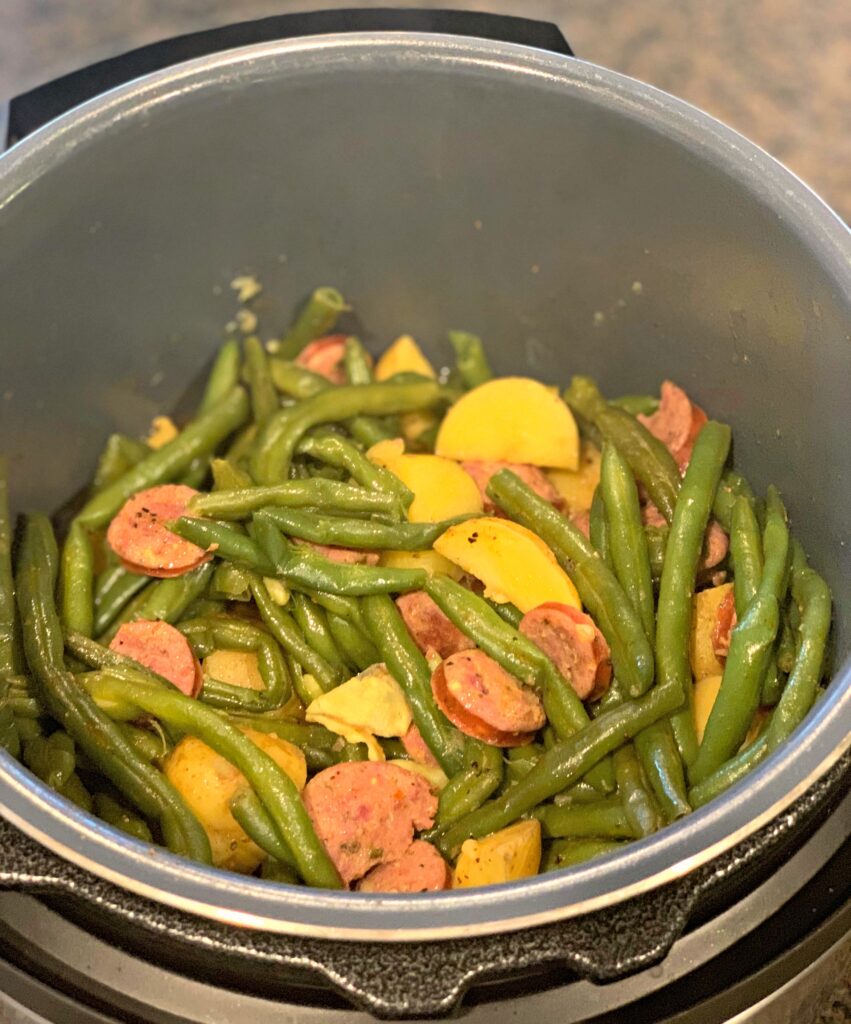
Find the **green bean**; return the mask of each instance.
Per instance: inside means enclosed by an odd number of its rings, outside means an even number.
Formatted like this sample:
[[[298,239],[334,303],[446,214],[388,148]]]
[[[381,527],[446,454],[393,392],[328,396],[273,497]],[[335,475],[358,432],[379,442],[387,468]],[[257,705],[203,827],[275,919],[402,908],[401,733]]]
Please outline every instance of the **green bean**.
[[[214,601],[224,600],[245,602],[251,599],[249,584],[249,571],[227,562],[220,562],[216,566],[208,588],[208,593]]]
[[[244,422],[248,414],[248,400],[243,388],[237,387],[212,409],[192,422],[173,440],[158,450],[153,451],[118,479],[88,501],[79,514],[78,519],[87,529],[97,529],[106,525],[129,497],[141,490],[172,480],[184,472],[197,457],[212,453],[219,443]]]
[[[338,648],[348,663],[360,672],[381,661],[380,655],[371,640],[347,619],[334,613],[327,613],[328,626]]]
[[[606,508],[599,485],[595,490],[589,512],[589,538],[592,545],[606,564],[611,568],[612,564],[611,545],[611,531]]]
[[[313,589],[344,596],[361,596],[384,593],[398,593],[422,589],[428,574],[421,569],[396,569],[386,567],[336,563],[304,546],[287,544],[285,552],[274,561],[275,574],[300,589]],[[263,512],[255,514],[255,522],[269,521]]]
[[[85,811],[89,813],[93,812],[93,803],[92,798],[80,779],[76,773],[72,773],[67,780],[61,791],[61,795],[75,804]]]
[[[504,779],[502,785],[504,789],[525,776],[531,769],[545,748],[539,743],[530,743],[519,747],[509,748],[506,752]],[[595,799],[599,799],[600,793],[589,784],[588,788],[593,792]]]
[[[599,839],[583,839],[575,840],[565,839],[552,842],[544,854],[541,866],[541,871],[546,872],[567,868],[599,856],[619,850],[626,844],[622,841]]]
[[[18,738],[21,743],[35,736],[44,735],[44,719],[16,719],[15,724]]]
[[[502,749],[472,741],[467,744],[470,752],[465,758],[465,767],[453,776],[440,793],[435,821],[438,828],[445,828],[460,818],[476,809],[496,791],[502,781],[504,768]]]
[[[7,679],[0,678],[0,749],[5,749],[13,758],[20,758],[21,740],[13,704],[13,698],[9,695],[11,687]]]
[[[141,682],[131,682],[101,673],[95,689],[99,696],[109,699],[123,699],[185,733],[196,736],[236,767],[245,777],[269,813],[276,829],[292,851],[300,873],[308,884],[329,888],[339,888],[341,884],[338,874],[317,836],[294,783],[265,752],[226,721],[219,713],[200,702],[187,697],[175,688],[164,688]]]
[[[73,521],[62,549],[60,583],[61,607],[61,618],[63,626],[67,630],[74,630],[90,637],[93,633],[94,619],[93,588],[94,584],[93,569],[93,553],[91,541],[87,531],[78,521]]]
[[[211,459],[211,470],[213,478],[213,490],[218,491],[231,491],[244,489],[253,486],[253,482],[249,474],[240,469],[234,461],[224,458]]]
[[[275,567],[260,546],[253,538],[242,531],[241,527],[234,527],[225,523],[199,519],[193,516],[185,516],[167,524],[170,529],[181,537],[209,550],[214,551],[216,555],[245,569],[255,570],[262,575],[271,577],[275,575]]]
[[[358,549],[420,551],[429,550],[437,539],[450,527],[471,518],[473,514],[460,515],[442,521],[415,523],[406,522],[389,524],[366,520],[348,519],[330,515],[323,516],[315,513],[283,508],[263,509],[264,516],[273,522],[285,535],[307,540],[314,543]]]
[[[444,856],[453,857],[464,840],[471,837],[479,838],[505,827],[578,780],[607,755],[679,706],[682,696],[674,685],[654,687],[642,697],[625,702],[618,707],[599,716],[578,732],[562,740],[544,753],[526,776],[500,796],[454,823],[437,842]]]
[[[207,862],[211,859],[206,833],[167,779],[140,758],[117,728],[81,688],[76,678],[64,668],[62,635],[53,597],[56,574],[57,551],[49,521],[44,516],[30,516],[25,519],[16,582],[26,655],[32,672],[39,682],[44,700],[52,716],[108,778],[146,815],[159,821],[167,846],[176,852]]]
[[[301,704],[306,707],[308,706],[325,691],[316,678],[304,672],[302,666],[290,655],[286,655],[286,660],[295,691]]]
[[[360,385],[372,383],[374,379],[369,355],[358,338],[351,336],[345,339],[344,364],[347,382],[352,385]]]
[[[8,496],[7,459],[0,457],[0,680],[7,674],[20,672],[22,665],[21,653],[19,649],[18,627],[11,559],[12,529]]]
[[[398,499],[394,494],[318,478],[306,480],[291,480],[278,485],[248,488],[232,491],[220,491],[198,495],[190,500],[188,511],[193,515],[228,520],[242,520],[256,511],[270,507],[295,507],[326,508],[337,513],[350,512],[398,514]]]
[[[732,518],[733,506],[737,497],[745,497],[752,505],[754,501],[754,494],[746,479],[736,472],[730,469],[726,469],[723,474],[717,490],[713,507],[713,515],[725,530],[729,533],[732,527]]]
[[[383,383],[358,386],[345,386],[324,391],[300,403],[292,409],[283,410],[272,417],[260,433],[251,463],[252,476],[261,484],[274,484],[286,478],[289,463],[303,435],[313,427],[363,414],[378,415],[411,411],[432,407],[445,398],[437,381],[423,380],[412,384]]]
[[[484,600],[446,576],[436,574],[429,577],[425,589],[441,610],[457,627],[508,672],[526,684],[542,690],[544,706],[548,719],[559,737],[564,738],[583,728],[588,722],[587,712],[567,680],[563,678],[543,652],[524,635],[508,624]],[[592,774],[594,785],[609,793],[615,786],[610,764],[594,768]]]
[[[653,797],[646,784],[640,763],[633,744],[627,744],[616,750],[612,758],[618,789],[618,794],[631,829],[635,837],[643,837],[654,833],[661,824],[659,811]]]
[[[355,444],[339,435],[328,432],[309,434],[302,438],[296,450],[298,454],[309,456],[326,464],[344,469],[355,482],[368,489],[392,493],[398,497],[403,507],[407,509],[413,500],[413,492],[397,477],[387,469],[374,465]],[[335,502],[334,508],[340,508]]]
[[[278,391],[284,395],[300,401],[312,397],[331,386],[327,378],[292,361],[282,359],[276,356],[269,359],[270,375]]]
[[[196,417],[207,414],[228,397],[239,383],[240,369],[240,356],[239,345],[236,339],[230,339],[220,347],[211,367],[207,380],[202,398],[196,412]]]
[[[634,475],[645,487],[654,503],[667,520],[671,523],[680,485],[680,476],[675,460],[665,445],[651,434],[638,420],[623,409],[608,405],[591,378],[574,376],[564,398],[571,407],[596,427],[604,439],[615,446],[629,465]]]
[[[630,414],[634,416],[642,415],[649,416],[657,411],[659,404],[659,399],[651,395],[646,395],[637,394],[633,395],[624,395],[610,400],[608,404],[622,409]]]
[[[743,616],[733,630],[720,688],[707,721],[697,760],[690,766],[689,777],[693,785],[701,782],[718,770],[739,748],[747,733],[760,700],[762,685],[768,669],[779,627],[779,601],[784,595],[789,545],[789,534],[784,507],[773,487],[769,492],[764,540],[765,559],[761,581]],[[741,509],[741,503],[737,501],[736,510]]]
[[[297,872],[286,864],[271,857],[267,857],[262,863],[260,867],[260,877],[265,881],[273,882],[280,884],[297,885],[302,882]]]
[[[327,692],[341,681],[337,669],[311,648],[290,615],[286,611],[271,600],[263,582],[255,577],[250,581],[251,592],[265,626],[287,654],[314,678],[320,687],[320,692]],[[305,701],[305,692],[299,690],[299,697],[306,703],[319,694],[314,694]],[[297,689],[301,681],[300,677],[292,680]]]
[[[96,494],[112,484],[151,453],[150,447],[142,441],[118,433],[110,435],[99,458],[92,485],[92,493]]]
[[[359,600],[356,598],[330,594],[318,591],[307,590],[306,592],[311,599],[327,611],[347,620],[366,636],[368,632],[361,610]]]
[[[93,795],[93,808],[96,815],[108,824],[117,829],[144,843],[151,844],[153,840],[150,829],[145,822],[107,794],[100,792]]]
[[[488,604],[499,616],[504,621],[514,628],[518,630],[524,614],[511,602],[498,602],[486,599]]]
[[[313,292],[294,323],[282,339],[277,353],[281,359],[293,359],[312,341],[330,332],[335,325],[341,313],[349,309],[341,293],[332,287],[322,286]]]
[[[676,504],[671,524],[658,599],[656,645],[656,672],[659,685],[672,684],[681,694],[681,707],[671,721],[679,753],[688,768],[698,754],[691,707],[691,672],[688,652],[691,612],[697,570],[713,500],[729,450],[731,435],[729,427],[710,420],[698,435]]]
[[[784,607],[782,610],[781,629],[777,652],[777,664],[780,671],[787,674],[791,671],[794,664],[796,653],[796,643],[788,609]]]
[[[229,447],[225,450],[224,459],[241,469],[247,469],[246,465],[257,436],[258,431],[257,424],[252,422],[237,432]]]
[[[17,719],[21,718],[34,719],[45,715],[45,710],[32,681],[27,676],[11,675],[4,678],[0,677],[0,724],[0,734],[5,729],[11,731],[12,718]]]
[[[557,806],[562,806],[577,803],[590,803],[599,801],[600,797],[600,792],[596,789],[585,780],[580,780],[555,795],[552,802]]]
[[[291,869],[297,870],[295,860],[288,845],[279,834],[268,812],[255,793],[251,789],[245,788],[235,794],[229,805],[230,811],[236,821],[252,841],[267,855],[285,864]]]
[[[626,816],[620,797],[612,797],[602,800],[598,800],[593,803],[557,806],[553,805],[545,805],[535,809],[532,815],[541,822],[543,836],[549,838],[569,837],[574,838],[596,837],[616,839],[625,838],[638,838]]]
[[[735,582],[734,591],[737,618],[742,619],[758,590],[763,574],[763,557],[762,538],[751,501],[744,497],[737,497],[734,502],[731,518],[730,543],[730,555]]]
[[[386,595],[366,596],[361,603],[364,618],[371,637],[390,673],[402,688],[411,707],[415,723],[425,742],[447,775],[451,777],[461,769],[461,736],[447,721],[435,704],[431,688],[431,673],[424,657],[414,643],[392,599]]]
[[[661,578],[669,529],[666,524],[664,527],[645,526],[645,536],[653,581],[658,582]]]
[[[176,626],[187,639],[198,657],[204,657],[214,649],[223,649],[250,652],[256,655],[259,672],[265,685],[264,691],[256,691],[241,686],[225,683],[205,675],[199,699],[212,706],[224,710],[257,713],[276,709],[286,703],[292,691],[290,681],[280,649],[274,639],[264,630],[245,621],[214,617],[206,619],[184,620]]]
[[[244,361],[243,376],[250,396],[253,420],[261,427],[280,407],[276,390],[270,374],[267,355],[260,340],[255,336],[248,336],[244,342]]]
[[[448,331],[448,338],[455,353],[457,370],[465,388],[472,389],[492,379],[493,374],[489,364],[480,337],[464,331]]]
[[[292,614],[307,642],[334,670],[338,682],[342,682],[351,675],[346,662],[339,649],[329,628],[326,611],[301,592],[293,592],[291,596]]]
[[[503,470],[491,478],[487,492],[511,517],[531,529],[549,546],[576,586],[579,595],[610,646],[615,674],[630,695],[644,693],[653,681],[653,653],[641,622],[613,573],[605,564],[579,529],[544,500],[540,498],[509,470]]]
[[[661,721],[654,724],[635,737],[635,747],[645,774],[661,810],[664,820],[670,823],[690,812],[684,768],[669,722]]]
[[[238,727],[274,735],[299,747],[305,754],[308,767],[311,771],[327,767],[342,760],[341,752],[344,746],[340,736],[331,732],[323,726],[313,723],[295,722],[271,716],[252,717],[240,716],[229,721]]]
[[[94,606],[93,635],[99,635],[105,631],[125,607],[129,601],[151,581],[149,577],[128,572],[121,565],[108,567],[96,579],[94,594]]]
[[[121,722],[118,727],[128,741],[145,761],[150,763],[161,761],[167,756],[171,749],[171,745],[161,726],[156,733],[144,728]]]
[[[638,492],[631,470],[616,448],[606,444],[602,452],[600,491],[609,525],[612,562],[618,579],[640,618],[649,642],[653,645],[655,634],[655,603],[646,536],[642,522]]]

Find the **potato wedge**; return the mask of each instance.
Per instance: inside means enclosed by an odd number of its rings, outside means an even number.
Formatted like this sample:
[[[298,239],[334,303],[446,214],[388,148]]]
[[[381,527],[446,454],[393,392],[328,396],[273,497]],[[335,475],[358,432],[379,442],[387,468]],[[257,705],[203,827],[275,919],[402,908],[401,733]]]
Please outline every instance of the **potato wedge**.
[[[581,609],[581,603],[575,587],[546,544],[528,529],[510,521],[494,517],[479,517],[450,527],[433,545],[436,551],[485,584],[485,596],[499,603],[512,602],[524,613],[546,602],[559,602]]]
[[[587,440],[582,440],[580,445],[579,468],[575,471],[559,469],[551,469],[547,475],[559,494],[565,501],[567,512],[572,514],[590,511],[592,499],[600,478],[601,450]]]
[[[443,573],[459,580],[463,571],[443,556],[432,550],[426,551],[385,551],[380,554],[379,564],[391,568],[401,568],[424,569],[430,574]]]
[[[535,875],[538,871],[541,857],[541,828],[537,819],[522,820],[480,840],[468,839],[463,844],[453,873],[452,888],[473,887],[512,881]]]
[[[202,661],[203,677],[215,679],[221,682],[254,690],[261,691],[265,689],[265,684],[259,670],[256,653],[233,650],[215,649]]]
[[[722,678],[721,673],[716,675],[706,676],[696,682],[693,689],[693,696],[692,711],[698,743],[702,742],[704,732],[713,706],[719,691]]]
[[[477,486],[470,475],[452,460],[429,454],[401,454],[397,441],[385,441],[374,446],[366,454],[374,463],[388,469],[403,481],[414,494],[414,499],[408,511],[408,519],[412,522],[434,522],[466,513],[482,512],[482,500]]]
[[[416,341],[409,335],[402,335],[396,339],[380,357],[375,367],[374,376],[376,381],[384,381],[398,373],[411,372],[432,378],[436,378],[436,373],[432,365],[423,353]]]
[[[700,591],[695,594],[693,600],[689,653],[692,672],[696,680],[723,673],[723,665],[716,656],[713,649],[712,633],[715,627],[718,607],[732,588],[734,584],[726,583],[719,586]]]
[[[577,426],[571,411],[557,393],[538,381],[521,377],[495,378],[471,390],[449,409],[438,432],[435,450],[438,455],[459,460],[503,461],[572,470],[579,469],[579,436]]]

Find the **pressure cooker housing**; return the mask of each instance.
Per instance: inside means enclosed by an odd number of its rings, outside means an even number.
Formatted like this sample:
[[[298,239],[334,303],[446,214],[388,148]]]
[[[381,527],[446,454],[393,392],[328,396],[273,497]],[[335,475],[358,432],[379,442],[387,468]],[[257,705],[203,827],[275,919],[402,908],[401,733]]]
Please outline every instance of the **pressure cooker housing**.
[[[186,406],[185,382],[200,379],[235,304],[228,282],[239,273],[255,272],[266,289],[256,305],[265,330],[281,330],[295,306],[319,283],[337,284],[355,307],[351,327],[377,350],[403,330],[415,334],[436,362],[447,360],[446,327],[462,327],[483,335],[496,369],[566,383],[573,372],[594,374],[608,393],[653,390],[668,376],[734,429],[736,463],[759,490],[774,481],[783,492],[797,536],[835,592],[836,620],[833,678],[825,696],[788,745],[720,799],[629,849],[573,870],[483,890],[380,898],[276,886],[207,869],[138,843],[73,808],[6,755],[0,756],[0,808],[11,823],[104,883],[180,911],[316,940],[409,941],[498,933],[594,912],[651,892],[661,920],[669,911],[670,882],[687,877],[754,833],[775,837],[796,823],[782,812],[829,770],[847,745],[851,608],[843,583],[851,569],[846,533],[851,492],[845,448],[851,357],[851,240],[843,224],[794,176],[730,129],[668,95],[587,63],[508,43],[411,32],[370,32],[264,43],[202,58],[155,73],[85,104],[22,141],[0,160],[0,348],[4,365],[0,433],[11,462],[14,506],[54,510],[90,476],[103,436],[115,429],[142,432],[154,414]],[[841,767],[795,806],[822,809],[841,783]],[[0,883],[25,885],[27,871],[10,847],[0,855]],[[80,891],[85,873],[54,869],[55,884]],[[41,860],[29,880],[49,887],[50,872]]]

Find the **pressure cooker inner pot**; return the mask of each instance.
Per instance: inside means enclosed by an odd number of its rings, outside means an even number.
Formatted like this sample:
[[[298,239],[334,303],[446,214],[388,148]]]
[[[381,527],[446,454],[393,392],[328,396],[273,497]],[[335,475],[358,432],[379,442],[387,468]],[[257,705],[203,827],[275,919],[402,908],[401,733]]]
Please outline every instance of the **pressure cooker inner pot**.
[[[103,438],[112,431],[143,432],[154,414],[179,409],[189,381],[199,381],[236,307],[231,278],[253,272],[265,287],[255,306],[264,338],[281,333],[298,304],[318,283],[339,286],[354,308],[347,325],[376,352],[404,330],[416,337],[436,363],[448,362],[447,327],[481,334],[497,373],[522,373],[564,386],[574,372],[594,375],[607,393],[655,391],[662,377],[677,380],[712,416],[733,424],[736,464],[760,491],[774,481],[784,495],[797,536],[836,594],[836,667],[847,654],[849,607],[841,585],[851,571],[851,548],[844,542],[851,492],[846,455],[849,297],[828,214],[784,173],[727,130],[668,98],[587,65],[497,44],[355,36],[269,46],[203,61],[116,94],[13,159],[13,183],[0,191],[0,295],[3,365],[0,435],[10,456],[15,509],[56,509],[90,477]]]

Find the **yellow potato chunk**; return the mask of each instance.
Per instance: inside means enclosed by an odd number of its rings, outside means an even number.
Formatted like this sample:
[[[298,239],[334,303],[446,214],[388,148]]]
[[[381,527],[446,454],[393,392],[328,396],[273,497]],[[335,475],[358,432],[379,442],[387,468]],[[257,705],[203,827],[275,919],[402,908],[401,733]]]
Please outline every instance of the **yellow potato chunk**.
[[[260,672],[256,653],[233,650],[216,649],[202,661],[203,677],[213,679],[232,685],[260,691],[265,690],[265,684]]]
[[[474,479],[452,460],[429,454],[403,454],[400,440],[381,442],[366,452],[370,460],[394,473],[413,493],[415,497],[408,511],[408,519],[412,522],[434,522],[466,513],[481,512],[483,507],[480,493]]]
[[[581,609],[581,603],[575,587],[545,543],[535,534],[519,524],[494,517],[480,517],[451,526],[433,545],[436,551],[485,584],[485,596],[499,603],[512,602],[524,613],[545,602],[559,602]]]
[[[469,391],[448,410],[438,433],[435,450],[438,455],[459,460],[501,461],[572,470],[579,469],[579,434],[573,415],[562,399],[544,384],[530,378],[507,377],[494,379]]]
[[[601,453],[599,448],[584,439],[580,446],[579,468],[575,471],[559,469],[550,470],[547,475],[559,494],[564,500],[569,513],[587,512],[591,508],[592,499],[600,478]]]
[[[713,651],[712,633],[716,625],[718,607],[733,587],[733,584],[726,583],[719,586],[700,591],[694,595],[693,600],[689,653],[692,672],[696,680],[721,674],[724,667]]]
[[[692,708],[693,716],[698,743],[702,742],[705,728],[719,691],[722,678],[721,673],[710,676],[706,676],[697,681],[694,686]]]
[[[149,433],[146,439],[147,445],[154,450],[158,450],[171,441],[176,438],[179,432],[176,426],[169,416],[156,416],[152,421]]]
[[[541,857],[541,824],[535,819],[521,821],[479,840],[469,839],[463,843],[453,874],[452,888],[472,887],[514,881],[537,874]]]
[[[350,743],[363,743],[367,746],[369,760],[377,761],[384,760],[384,753],[375,736],[391,737],[404,735],[412,722],[412,714],[402,689],[383,664],[377,664],[330,691],[314,699],[305,711],[305,721],[317,723],[342,736]]]
[[[432,550],[424,551],[386,551],[381,553],[379,561],[380,565],[392,568],[402,568],[425,569],[429,574],[443,573],[457,579],[461,578],[462,570],[443,556]]]
[[[436,377],[435,370],[423,353],[416,341],[410,335],[402,335],[394,341],[379,359],[375,367],[374,376],[376,381],[384,381],[398,373],[411,372],[432,378]]]
[[[231,800],[247,783],[241,772],[199,739],[187,735],[176,745],[165,765],[165,774],[181,794],[206,831],[210,841],[214,865],[225,869],[249,874],[264,860],[265,854],[248,837],[232,816],[229,807]],[[243,733],[270,756],[301,790],[305,785],[307,774],[305,756],[298,747],[274,735],[243,728]]]

